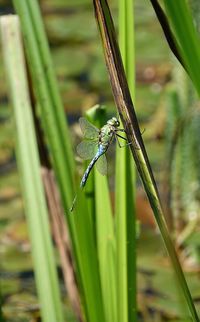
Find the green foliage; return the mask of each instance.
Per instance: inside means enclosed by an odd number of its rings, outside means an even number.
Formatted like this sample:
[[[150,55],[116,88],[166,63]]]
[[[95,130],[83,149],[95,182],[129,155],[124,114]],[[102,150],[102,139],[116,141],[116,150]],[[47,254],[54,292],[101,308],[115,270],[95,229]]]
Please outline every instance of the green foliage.
[[[147,195],[160,231],[174,269],[178,283],[185,299],[188,309],[194,321],[198,321],[197,313],[186,281],[169,232],[165,220],[158,192],[157,187],[142,138],[130,93],[123,67],[122,61],[115,35],[115,31],[114,26],[107,2],[106,0],[94,0],[95,12],[99,27],[104,50],[104,53],[111,82],[113,93],[117,107],[125,128],[128,140],[131,142],[130,148]]]
[[[79,181],[74,178],[76,173],[70,138],[70,132],[66,124],[64,111],[58,90],[53,67],[39,9],[36,0],[13,0],[16,11],[20,18],[33,89],[36,99],[37,110],[47,143],[53,168],[56,176],[61,198],[69,229],[71,240],[77,280],[81,296],[84,319],[89,322],[119,321],[124,322],[135,321],[137,317],[136,302],[136,237],[134,200],[135,176],[133,164],[127,148],[117,149],[116,166],[116,179],[115,210],[112,209],[107,179],[94,170],[84,191],[78,191],[77,203],[73,214],[69,212],[75,192],[78,188]],[[190,113],[188,105],[193,107],[193,96],[190,83],[185,79],[179,89],[175,88],[169,89],[168,100],[168,126],[167,133],[168,151],[174,153],[171,165],[171,188],[174,210],[178,217],[183,209],[186,214],[195,210],[197,198],[193,196],[199,186],[199,180],[197,173],[200,150],[198,142],[199,132],[198,124],[200,117],[198,111]],[[39,164],[35,142],[29,141],[35,135],[32,125],[26,129],[27,114],[19,114],[22,123],[18,122],[21,133],[18,148],[22,174],[24,193],[28,212],[32,214],[31,236],[37,245],[37,251],[34,256],[42,255],[42,261],[45,260],[45,250],[48,255],[52,252],[47,244],[50,243],[47,220],[34,218],[36,208],[41,206],[46,216],[46,206],[39,176]],[[165,224],[157,190],[140,133],[136,126],[136,133],[134,137],[139,141],[139,149],[135,149],[133,153],[148,196],[172,262],[189,309],[194,321],[198,320],[195,308]],[[192,19],[185,0],[169,1],[165,0],[167,13],[173,24],[174,31],[187,69],[199,93],[200,89],[199,62],[200,64],[198,37],[192,23]],[[134,40],[133,21],[133,0],[119,1],[120,19],[119,34],[123,60],[132,97],[135,98],[134,61]],[[54,264],[52,258],[44,264],[46,271],[41,272],[47,276],[49,272],[53,274],[47,292],[41,293],[41,302],[54,299],[51,303],[51,310],[59,310],[60,303],[58,299],[58,293],[55,276],[52,272]],[[99,128],[107,117],[103,109],[96,107],[86,112],[86,117]],[[84,38],[88,31],[84,28],[77,31],[77,37],[75,41],[79,41],[79,35]],[[68,35],[64,24],[59,31],[62,39]],[[114,30],[106,11],[110,35],[114,36]],[[56,18],[52,17],[51,24],[47,27],[50,32],[52,27],[57,28]],[[47,313],[47,320],[61,321],[63,317],[48,316],[50,309]],[[64,76],[62,66],[57,65],[58,73]],[[43,267],[38,260],[36,267],[36,273]],[[78,65],[65,72],[69,74],[76,71]],[[91,27],[90,38],[94,36],[94,31]],[[120,55],[115,62],[117,67],[120,60]],[[83,25],[86,18],[83,12],[82,18]],[[84,66],[88,64],[87,60],[80,63]],[[198,181],[198,185],[193,187],[195,181]],[[39,279],[44,279],[42,274]],[[188,45],[187,39],[191,40]],[[62,52],[57,53],[62,56]]]
[[[85,188],[85,193],[78,193],[77,204],[74,213],[70,214],[69,209],[73,200],[74,188],[73,176],[74,172],[74,164],[71,152],[70,137],[68,130],[65,123],[65,118],[58,92],[48,47],[39,11],[36,2],[31,0],[25,1],[14,0],[15,9],[20,17],[22,31],[24,38],[26,51],[29,63],[33,87],[36,98],[38,109],[38,113],[42,124],[49,149],[52,162],[60,190],[63,205],[67,218],[72,243],[76,269],[77,279],[79,284],[86,321],[116,321],[121,294],[117,295],[120,290],[116,288],[116,263],[122,262],[120,255],[116,253],[116,240],[115,223],[111,207],[107,179],[101,176],[94,169],[94,177],[90,179],[89,186]],[[89,112],[87,117],[95,123],[96,113],[95,109]],[[126,225],[129,230],[129,245],[131,245],[130,240],[132,233],[134,239],[134,226],[130,231],[130,226]],[[95,192],[95,199],[93,200],[87,196],[88,190]],[[135,279],[136,274],[134,270],[130,270],[130,279]],[[131,288],[132,296],[135,302],[136,291]],[[129,287],[126,283],[126,291],[128,296]],[[123,244],[127,245],[127,240],[124,238]],[[129,264],[129,270],[132,262],[132,257]],[[128,302],[132,303],[131,298]],[[124,309],[128,310],[128,306]]]
[[[26,1],[16,0],[14,3],[16,11],[20,18],[22,31],[24,36],[25,46],[29,63],[33,86],[36,96],[37,103],[39,107],[39,113],[45,136],[47,140],[53,166],[61,196],[62,203],[67,220],[72,243],[78,283],[81,290],[82,299],[85,316],[88,321],[104,321],[104,308],[103,308],[97,255],[96,250],[95,236],[91,219],[87,206],[86,200],[81,195],[73,216],[69,210],[71,206],[75,191],[73,182],[74,168],[74,162],[72,156],[72,152],[69,132],[66,126],[66,121],[63,107],[59,95],[54,73],[46,37],[39,8],[37,2],[32,0]]]

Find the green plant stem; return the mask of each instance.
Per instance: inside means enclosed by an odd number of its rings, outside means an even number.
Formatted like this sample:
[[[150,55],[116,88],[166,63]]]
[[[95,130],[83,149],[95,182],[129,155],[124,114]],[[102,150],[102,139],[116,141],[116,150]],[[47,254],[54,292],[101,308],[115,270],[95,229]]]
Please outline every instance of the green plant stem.
[[[136,297],[137,293],[136,286],[136,224],[134,192],[135,184],[135,171],[131,156],[130,151],[127,147],[120,149],[117,145],[116,150],[116,175],[115,202],[116,224],[116,229],[117,249],[116,253],[117,259],[117,290],[118,300],[117,304],[119,321],[137,321]],[[130,87],[132,96],[135,97],[135,70],[134,47],[134,12],[133,8],[134,2],[130,0],[119,1],[119,41],[128,82]]]

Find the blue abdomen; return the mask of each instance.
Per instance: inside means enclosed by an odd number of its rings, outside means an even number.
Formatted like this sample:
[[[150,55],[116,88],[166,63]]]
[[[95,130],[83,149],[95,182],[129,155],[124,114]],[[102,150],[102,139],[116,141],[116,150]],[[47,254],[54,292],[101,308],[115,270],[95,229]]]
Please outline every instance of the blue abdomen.
[[[107,149],[106,150],[104,146],[100,144],[98,148],[98,150],[95,156],[90,163],[87,168],[83,176],[81,181],[80,186],[82,188],[84,187],[86,183],[90,173],[93,167],[101,155],[105,153]]]

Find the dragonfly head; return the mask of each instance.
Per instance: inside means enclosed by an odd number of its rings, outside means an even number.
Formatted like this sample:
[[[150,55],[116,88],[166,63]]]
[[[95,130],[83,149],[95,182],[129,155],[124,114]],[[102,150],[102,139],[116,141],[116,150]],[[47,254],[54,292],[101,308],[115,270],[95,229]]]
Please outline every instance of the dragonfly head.
[[[118,119],[116,117],[112,117],[111,119],[107,121],[107,124],[115,127],[119,127],[120,123]]]

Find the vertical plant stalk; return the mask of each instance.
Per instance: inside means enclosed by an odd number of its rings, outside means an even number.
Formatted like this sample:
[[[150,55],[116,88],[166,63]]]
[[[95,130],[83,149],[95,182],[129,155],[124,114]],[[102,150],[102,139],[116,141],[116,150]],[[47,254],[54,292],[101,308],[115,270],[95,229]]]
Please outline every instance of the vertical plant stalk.
[[[107,2],[106,0],[93,0],[96,18],[98,23],[102,40],[105,57],[115,102],[124,126],[129,142],[133,142],[130,146],[136,165],[142,181],[156,220],[174,269],[181,289],[185,298],[189,311],[194,321],[199,321],[197,313],[188,287],[178,258],[166,225],[156,185],[142,138],[139,127],[133,104],[130,94],[127,82],[121,57],[115,34],[114,26]]]
[[[41,306],[41,313],[43,321],[50,322],[58,321],[60,322],[64,321],[61,306],[59,291],[58,280],[56,274],[56,267],[53,255],[53,250],[50,235],[50,230],[48,220],[48,216],[44,192],[40,175],[40,167],[35,134],[31,109],[30,99],[28,93],[28,88],[24,57],[18,17],[14,16],[1,17],[0,23],[2,36],[3,53],[5,61],[7,77],[8,79],[10,96],[14,109],[14,115],[16,124],[17,150],[17,158],[20,174],[22,187],[22,191],[25,204],[25,210],[31,243],[37,289]]]
[[[99,264],[99,268],[102,292],[103,301],[105,313],[105,317],[106,321],[117,321],[117,305],[116,300],[117,296],[116,287],[116,264],[115,260],[116,252],[116,248],[114,226],[114,222],[111,205],[109,193],[108,181],[106,176],[102,176],[95,167],[94,170],[94,184],[95,206],[95,210],[92,215],[94,217],[95,225],[96,239],[97,249]],[[87,111],[86,115],[89,121],[99,128],[102,126],[103,120],[106,116],[106,112],[104,108],[98,105],[97,105]]]
[[[137,294],[136,285],[136,232],[135,199],[134,193],[135,187],[135,169],[128,146],[120,149],[117,145],[116,150],[116,172],[115,195],[116,230],[117,249],[116,253],[117,259],[117,297],[118,321],[136,321],[137,317],[136,298]],[[130,88],[132,97],[135,97],[135,63],[134,40],[134,1],[132,0],[119,1],[119,40],[121,52],[127,78]]]

